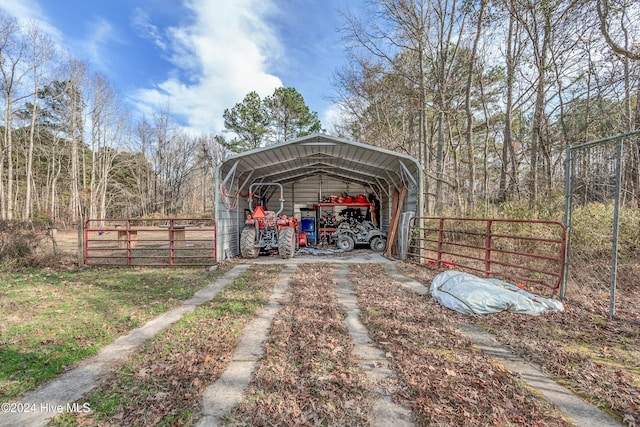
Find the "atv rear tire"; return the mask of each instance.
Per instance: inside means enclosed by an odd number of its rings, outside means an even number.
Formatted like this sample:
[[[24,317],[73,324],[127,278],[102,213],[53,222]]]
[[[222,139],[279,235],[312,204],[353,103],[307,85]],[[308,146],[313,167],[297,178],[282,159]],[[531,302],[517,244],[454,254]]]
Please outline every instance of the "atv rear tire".
[[[374,237],[370,242],[370,247],[373,251],[378,252],[383,252],[386,248],[387,243],[386,240],[380,237]]]
[[[259,249],[256,245],[256,230],[254,226],[246,226],[242,231],[240,239],[240,250],[242,258],[256,258],[259,254]]]
[[[349,252],[353,250],[355,246],[355,242],[353,238],[349,235],[345,234],[342,234],[336,241],[336,246],[340,249],[346,252]]]
[[[281,258],[286,259],[293,258],[295,252],[297,239],[294,228],[292,227],[282,227],[278,235],[278,253]]]

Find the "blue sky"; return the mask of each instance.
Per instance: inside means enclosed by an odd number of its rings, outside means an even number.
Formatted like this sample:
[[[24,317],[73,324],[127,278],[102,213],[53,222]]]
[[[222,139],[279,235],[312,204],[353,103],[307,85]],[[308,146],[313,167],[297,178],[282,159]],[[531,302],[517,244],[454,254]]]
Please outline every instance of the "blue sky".
[[[327,97],[332,94],[331,77],[335,70],[344,63],[344,51],[337,28],[343,22],[339,12],[361,10],[364,0],[31,0],[0,0],[0,9],[18,18],[20,22],[35,21],[58,45],[67,50],[76,58],[88,62],[94,70],[106,76],[126,101],[135,114],[150,114],[156,109],[169,107],[179,124],[197,131],[220,133],[223,127],[223,111],[241,101],[248,92],[255,90],[262,96],[270,95],[279,86],[294,87],[302,94],[312,111],[318,112],[325,128],[330,131],[330,118],[334,108]]]

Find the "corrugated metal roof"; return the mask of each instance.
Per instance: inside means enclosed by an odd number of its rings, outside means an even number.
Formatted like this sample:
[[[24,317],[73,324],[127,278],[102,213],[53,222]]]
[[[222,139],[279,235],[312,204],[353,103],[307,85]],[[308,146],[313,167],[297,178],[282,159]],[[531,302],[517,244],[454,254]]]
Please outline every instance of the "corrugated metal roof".
[[[284,184],[314,176],[322,175],[347,182],[355,182],[365,185],[392,186],[398,188],[404,183],[411,188],[417,189],[422,178],[421,168],[417,160],[410,156],[373,146],[327,135],[316,133],[278,144],[241,153],[225,160],[219,167],[219,177],[223,182],[233,175],[233,180],[243,188],[254,182],[278,182]]]

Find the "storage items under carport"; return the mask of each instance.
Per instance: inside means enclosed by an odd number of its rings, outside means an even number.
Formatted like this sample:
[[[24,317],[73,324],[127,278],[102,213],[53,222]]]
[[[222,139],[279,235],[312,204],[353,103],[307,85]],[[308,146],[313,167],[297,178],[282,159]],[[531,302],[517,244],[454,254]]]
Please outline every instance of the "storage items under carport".
[[[237,154],[224,160],[218,167],[216,173],[215,215],[216,219],[216,256],[219,261],[239,255],[240,235],[245,223],[247,190],[254,183],[280,183],[283,187],[284,209],[281,214],[297,218],[300,226],[299,243],[317,247],[337,243],[338,237],[352,236],[353,244],[362,243],[363,237],[370,233],[382,233],[374,246],[379,251],[386,235],[396,227],[398,215],[412,215],[423,210],[422,170],[417,160],[409,156],[369,145],[321,134],[313,134],[282,143]],[[337,219],[344,210],[347,217],[340,227],[326,221],[326,211]],[[259,194],[269,209],[269,197],[274,204],[277,197],[266,189]],[[403,188],[409,188],[400,205],[396,205],[396,193]],[[342,238],[346,248],[351,246],[349,238]],[[389,248],[395,248],[395,242],[389,237]],[[376,195],[376,202],[368,199],[370,195]]]
[[[317,210],[308,208],[301,208],[301,233],[305,234],[308,245],[315,246],[318,240],[317,237],[318,236],[317,229]]]

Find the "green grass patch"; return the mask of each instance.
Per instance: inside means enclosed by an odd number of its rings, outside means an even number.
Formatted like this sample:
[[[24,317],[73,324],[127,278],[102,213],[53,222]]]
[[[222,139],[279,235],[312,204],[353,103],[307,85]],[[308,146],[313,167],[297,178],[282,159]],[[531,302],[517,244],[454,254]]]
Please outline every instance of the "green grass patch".
[[[101,347],[160,313],[180,303],[220,275],[221,271],[211,273],[200,269],[189,268],[161,269],[138,268],[134,269],[87,269],[58,273],[36,270],[30,270],[17,274],[3,273],[0,277],[0,310],[3,318],[0,324],[0,402],[6,402],[23,392],[34,388],[44,381],[58,375],[73,363],[98,352]]]
[[[86,414],[66,414],[53,419],[52,424],[57,426],[100,425],[170,426],[190,424],[200,413],[200,395],[208,385],[214,382],[226,368],[245,327],[253,318],[257,310],[267,302],[282,266],[256,265],[244,273],[209,302],[200,306],[148,342],[136,355],[129,358],[102,384],[81,400],[80,404],[88,403],[93,411]]]

